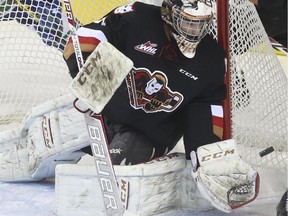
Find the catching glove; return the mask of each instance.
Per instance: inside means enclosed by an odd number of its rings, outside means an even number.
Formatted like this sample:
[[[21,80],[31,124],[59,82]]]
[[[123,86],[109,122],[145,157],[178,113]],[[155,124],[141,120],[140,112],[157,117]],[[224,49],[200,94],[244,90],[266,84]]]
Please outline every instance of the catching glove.
[[[240,158],[236,148],[235,140],[231,139],[202,146],[197,149],[197,157],[196,152],[192,151],[191,153],[192,171],[192,176],[196,183],[202,196],[210,202],[215,208],[228,213],[232,210],[240,207],[252,201],[257,197],[259,190],[259,176],[256,170],[250,165]],[[197,161],[199,161],[199,166],[198,168]]]

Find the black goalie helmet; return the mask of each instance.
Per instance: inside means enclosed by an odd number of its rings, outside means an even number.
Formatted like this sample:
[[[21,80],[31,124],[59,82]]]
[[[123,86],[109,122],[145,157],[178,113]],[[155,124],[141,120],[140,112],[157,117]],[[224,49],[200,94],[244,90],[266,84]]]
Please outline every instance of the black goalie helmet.
[[[175,39],[180,50],[186,58],[193,58],[195,54],[197,45],[200,41],[207,33],[209,29],[209,26],[212,20],[212,4],[211,0],[163,0],[161,10],[161,14],[162,18],[166,23],[172,27],[172,34]]]

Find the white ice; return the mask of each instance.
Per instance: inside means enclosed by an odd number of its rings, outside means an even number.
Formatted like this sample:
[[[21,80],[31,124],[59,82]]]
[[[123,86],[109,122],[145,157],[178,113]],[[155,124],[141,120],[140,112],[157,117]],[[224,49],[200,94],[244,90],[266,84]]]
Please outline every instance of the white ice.
[[[55,216],[55,184],[54,179],[50,179],[37,182],[27,183],[0,183],[0,216]],[[167,212],[157,216],[224,216],[228,215],[231,216],[276,216],[276,206],[285,190],[282,179],[280,182],[275,176],[280,174],[276,172],[268,174],[272,179],[267,188],[265,181],[261,185],[259,198],[258,198],[253,202],[229,214],[224,213],[217,210],[216,209],[204,212],[194,212],[190,210],[178,210]],[[261,190],[264,195],[261,195]]]

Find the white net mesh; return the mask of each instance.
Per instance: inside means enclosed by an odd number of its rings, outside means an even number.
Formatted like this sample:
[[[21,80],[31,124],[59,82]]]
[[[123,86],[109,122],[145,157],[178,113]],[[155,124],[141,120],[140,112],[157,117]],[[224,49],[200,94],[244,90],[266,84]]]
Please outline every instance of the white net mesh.
[[[229,0],[229,31],[232,102],[232,136],[237,140],[242,156],[251,163],[255,165],[285,168],[287,164],[287,79],[276,56],[273,51],[253,4],[246,0]],[[31,107],[35,106],[55,97],[68,93],[68,89],[71,79],[68,73],[68,69],[62,58],[62,51],[70,32],[63,11],[61,2],[57,0],[40,1],[36,0],[8,0],[0,2],[0,59],[1,63],[0,74],[0,131],[17,127]],[[102,1],[98,0],[71,0],[73,7],[73,11],[78,23],[84,24],[99,18],[111,9],[129,1],[119,0]],[[150,0],[149,3],[162,4],[159,0]],[[216,36],[217,18],[212,33]]]
[[[230,83],[231,89],[231,103],[232,137],[236,139],[241,152],[242,157],[254,165],[265,166],[276,168],[287,168],[287,78],[271,46],[267,35],[259,18],[256,10],[253,4],[246,0],[229,0],[229,37],[230,59],[231,79]]]
[[[63,10],[61,1],[57,0],[49,0],[45,1],[33,0],[8,0],[0,2],[0,54],[1,62],[0,75],[1,79],[0,84],[0,131],[12,128],[19,125],[23,118],[33,106],[35,106],[55,97],[68,93],[68,86],[71,81],[66,64],[63,60],[62,51],[70,34],[69,27],[67,23],[67,19]],[[99,18],[114,7],[127,2],[122,0],[108,1],[91,1],[93,0],[82,1],[71,0],[73,7],[73,11],[78,23],[84,24]]]
[[[61,52],[54,48],[43,44],[43,43],[39,36],[25,26],[15,21],[7,21],[1,22],[0,31],[0,40],[1,45],[0,54],[1,62],[0,75],[1,79],[0,92],[0,102],[1,106],[0,117],[0,126],[1,130],[10,128],[20,123],[31,107],[67,92],[67,84],[71,81],[67,72],[67,67],[62,60]]]

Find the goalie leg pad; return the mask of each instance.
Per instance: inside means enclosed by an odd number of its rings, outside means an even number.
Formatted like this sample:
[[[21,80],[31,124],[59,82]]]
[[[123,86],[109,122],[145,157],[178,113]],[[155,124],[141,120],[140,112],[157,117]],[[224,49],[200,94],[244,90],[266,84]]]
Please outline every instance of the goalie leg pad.
[[[184,168],[186,162],[184,154],[172,154],[151,161],[147,163],[137,164],[139,165],[123,166],[115,165],[114,168],[116,177],[119,184],[120,192],[120,197],[123,202],[127,199],[126,209],[130,212],[142,215],[152,215],[167,211],[171,209],[177,208],[181,205],[179,190],[182,179],[180,174]],[[105,216],[103,200],[101,193],[100,184],[96,175],[96,169],[94,164],[82,164],[72,165],[66,164],[56,166],[56,212],[57,216],[61,216],[68,215],[72,216],[77,215],[90,216],[94,215],[101,216]]]
[[[187,161],[184,153],[174,153],[152,160],[149,162],[136,165],[125,166],[113,165],[120,190],[120,197],[124,205],[128,211],[142,216],[148,216],[163,213],[175,209],[184,208],[199,211],[212,209],[212,205],[202,197],[191,177],[191,162]],[[87,156],[77,164],[65,164],[56,166],[56,216],[76,216],[80,215],[87,216],[104,216],[105,214],[102,194],[96,173],[96,169],[92,156]],[[87,165],[87,157],[89,161]]]
[[[55,176],[55,166],[60,163],[75,163],[85,154],[78,150],[88,145],[88,138],[83,115],[73,108],[73,101],[74,97],[67,95],[48,102],[33,108],[27,117],[23,121],[22,127],[9,131],[4,132],[0,134],[0,181],[35,181]]]

